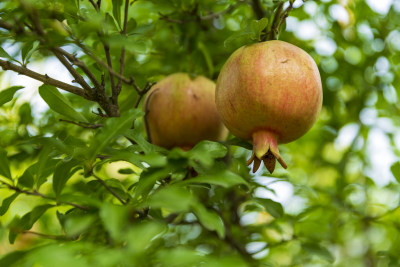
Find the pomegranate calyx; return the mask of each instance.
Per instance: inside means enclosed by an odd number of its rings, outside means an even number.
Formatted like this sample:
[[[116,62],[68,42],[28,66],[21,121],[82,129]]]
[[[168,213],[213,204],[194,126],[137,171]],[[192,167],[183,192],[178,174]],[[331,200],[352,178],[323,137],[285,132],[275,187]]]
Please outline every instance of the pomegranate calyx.
[[[275,168],[277,159],[282,167],[286,169],[287,167],[286,163],[285,163],[280,155],[276,140],[277,138],[275,134],[269,131],[264,130],[260,131],[257,131],[252,134],[253,140],[253,151],[252,155],[248,161],[247,166],[254,162],[253,167],[253,174],[257,171],[260,166],[262,161],[270,173],[272,174]]]

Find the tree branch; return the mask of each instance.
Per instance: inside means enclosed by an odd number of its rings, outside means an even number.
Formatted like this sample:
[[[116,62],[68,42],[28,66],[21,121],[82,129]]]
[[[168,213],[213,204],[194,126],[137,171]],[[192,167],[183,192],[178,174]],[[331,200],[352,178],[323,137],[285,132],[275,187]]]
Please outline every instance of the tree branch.
[[[118,96],[120,93],[122,86],[122,79],[120,78],[119,77],[117,85],[112,92],[112,99],[113,103],[117,105],[118,103]],[[125,0],[124,14],[124,18],[123,27],[121,34],[126,37],[127,23],[128,19],[129,1],[130,0]],[[121,50],[120,61],[120,69],[119,74],[122,76],[124,72],[125,64],[125,46],[122,46]]]
[[[76,122],[68,120],[63,119],[59,119],[59,121],[68,123],[73,124],[79,126],[83,128],[90,129],[96,129],[100,128],[104,126],[103,124],[95,124],[83,122]]]
[[[54,50],[58,52],[64,56],[74,65],[78,66],[87,76],[96,88],[98,88],[98,90],[103,91],[102,85],[99,83],[97,79],[94,75],[88,68],[84,63],[75,56],[71,54],[59,47],[55,47]]]
[[[126,205],[127,202],[120,197],[112,188],[107,185],[105,181],[98,176],[92,171],[91,174],[94,178],[98,180],[110,193],[115,197],[124,205]]]
[[[203,16],[199,16],[198,14],[194,15],[197,17],[184,20],[180,20],[171,18],[167,15],[163,14],[161,12],[157,13],[160,15],[161,19],[170,22],[181,24],[188,23],[186,22],[203,21],[210,20],[221,16],[227,13],[229,13],[235,9],[240,5],[247,2],[245,1],[247,0],[240,0],[235,4],[230,6],[226,9],[220,12],[215,13],[211,13],[207,15]]]
[[[54,86],[58,88],[83,97],[89,100],[91,100],[85,93],[83,89],[63,82],[52,78],[47,75],[48,74],[43,75],[33,71],[25,67],[14,64],[8,61],[5,61],[0,59],[0,66],[1,66],[3,70],[11,70],[25,76],[27,76],[34,79],[42,82],[46,84]]]
[[[40,197],[44,199],[51,200],[57,202],[57,205],[62,204],[68,205],[84,210],[89,210],[89,207],[84,206],[70,202],[61,202],[57,200],[57,199],[53,197],[47,196],[35,190],[33,191],[24,190],[16,186],[14,186],[3,181],[0,181],[0,183],[4,185],[9,189],[22,194],[36,196]]]
[[[65,236],[61,235],[53,235],[45,234],[37,232],[26,230],[21,233],[26,234],[30,234],[38,236],[44,238],[58,240],[72,240],[74,239],[70,239]]]

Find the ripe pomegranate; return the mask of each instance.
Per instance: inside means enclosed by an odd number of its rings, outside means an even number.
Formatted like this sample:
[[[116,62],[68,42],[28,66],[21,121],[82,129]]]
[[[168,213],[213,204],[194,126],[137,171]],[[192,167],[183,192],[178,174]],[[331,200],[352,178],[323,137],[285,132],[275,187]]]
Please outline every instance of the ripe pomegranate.
[[[253,173],[258,169],[262,161],[270,172],[274,172],[276,159],[285,169],[287,166],[280,155],[277,144],[283,144],[298,139],[310,129],[318,117],[322,104],[322,86],[319,72],[315,62],[305,51],[289,43],[277,40],[273,40],[241,47],[232,54],[223,67],[217,80],[216,99],[216,105],[222,120],[228,129],[236,136],[243,139],[253,141],[253,153],[247,164],[250,165],[254,160]]]
[[[152,143],[169,149],[173,147],[180,147],[186,150],[190,149],[197,143],[203,140],[220,141],[226,138],[228,132],[221,121],[216,108],[215,101],[215,83],[201,75],[193,79],[188,74],[182,73],[177,73],[168,76],[157,83],[148,93],[146,97],[144,106],[146,113],[146,126]]]

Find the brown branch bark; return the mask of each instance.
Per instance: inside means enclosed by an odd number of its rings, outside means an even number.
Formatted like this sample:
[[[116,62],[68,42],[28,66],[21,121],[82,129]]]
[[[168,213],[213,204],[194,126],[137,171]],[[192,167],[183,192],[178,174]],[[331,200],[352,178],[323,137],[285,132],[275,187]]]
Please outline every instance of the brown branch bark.
[[[58,201],[53,197],[47,196],[35,190],[33,191],[24,190],[18,187],[7,183],[3,181],[0,181],[0,183],[6,186],[7,186],[7,188],[16,192],[21,193],[27,195],[37,196],[48,200],[56,201],[57,203],[57,205],[59,205],[58,203],[68,205],[84,210],[89,210],[89,207],[84,206],[70,202],[62,202]]]
[[[118,97],[120,93],[122,86],[122,79],[120,78],[119,77],[117,85],[112,92],[112,99],[113,103],[117,105],[118,103]],[[124,18],[123,27],[121,34],[126,37],[127,24],[128,20],[129,0],[125,0],[124,14]],[[121,50],[120,61],[120,69],[119,74],[122,76],[124,72],[125,64],[125,46],[122,46]]]
[[[104,126],[103,124],[94,124],[83,122],[76,122],[68,120],[63,119],[59,119],[59,121],[68,123],[76,125],[83,128],[90,129],[96,129],[100,128]]]
[[[46,84],[54,86],[58,88],[83,97],[89,100],[91,100],[85,93],[83,89],[79,87],[68,84],[50,77],[47,74],[43,75],[33,71],[25,67],[14,64],[8,61],[2,60],[0,58],[0,66],[1,66],[3,70],[11,70],[18,73],[42,82]]]
[[[73,55],[69,53],[63,49],[59,47],[55,47],[54,50],[66,57],[72,64],[78,66],[87,76],[93,84],[95,88],[98,88],[99,90],[103,90],[102,86],[94,75],[82,61],[77,58]]]

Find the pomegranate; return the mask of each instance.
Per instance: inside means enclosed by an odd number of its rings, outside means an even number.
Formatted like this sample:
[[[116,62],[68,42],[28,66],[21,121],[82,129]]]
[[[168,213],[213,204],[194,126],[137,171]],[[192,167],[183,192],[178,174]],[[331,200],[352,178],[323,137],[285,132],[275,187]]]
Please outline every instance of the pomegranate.
[[[217,80],[216,99],[217,109],[226,127],[237,137],[247,140],[253,140],[253,153],[247,164],[254,162],[253,173],[258,169],[262,160],[270,173],[274,172],[276,159],[284,168],[288,168],[279,152],[277,144],[284,144],[300,138],[310,129],[317,119],[322,106],[322,88],[320,76],[316,63],[305,51],[289,43],[277,40],[273,40],[241,47],[233,53],[224,65]]]
[[[221,121],[215,105],[215,83],[201,75],[193,79],[188,74],[182,73],[176,73],[166,77],[153,86],[146,96],[144,107],[147,114],[146,121],[149,137],[152,143],[169,149],[173,147],[180,147],[185,150],[189,150],[197,143],[203,140],[220,141],[226,138],[228,132]]]

